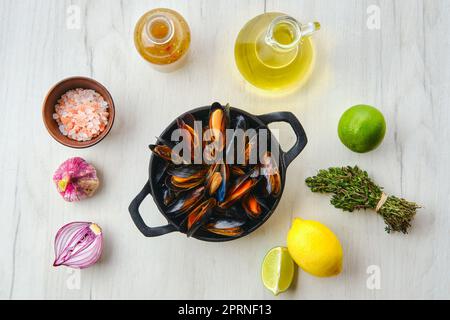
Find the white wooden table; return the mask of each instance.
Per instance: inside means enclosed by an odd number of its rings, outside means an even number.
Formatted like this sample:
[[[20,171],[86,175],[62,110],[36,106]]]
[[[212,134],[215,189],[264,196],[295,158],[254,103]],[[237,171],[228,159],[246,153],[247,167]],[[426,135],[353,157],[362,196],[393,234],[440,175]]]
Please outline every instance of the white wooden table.
[[[318,279],[300,271],[292,289],[278,299],[313,299],[450,298],[449,268],[450,192],[449,112],[450,92],[450,2],[445,0],[353,0],[335,1],[331,0],[123,1],[116,0],[64,1],[0,0],[0,130],[1,158],[0,200],[1,206],[0,241],[0,298],[111,299],[219,298],[269,299],[273,296],[261,285],[259,269],[263,256],[272,247],[285,244],[285,237],[294,216],[319,220],[333,229],[342,242],[345,252],[344,271],[338,278]],[[149,152],[147,147],[171,120],[188,109],[209,104],[214,101],[226,102],[256,114],[285,110],[294,112],[305,126],[310,144],[290,168],[282,201],[273,217],[259,230],[246,238],[225,244],[204,243],[176,233],[153,239],[144,238],[131,221],[126,207],[147,180]],[[233,46],[238,32],[247,20],[266,11],[283,11],[303,21],[318,20],[324,27],[315,38],[318,65],[306,87],[291,96],[274,98],[256,94],[238,73],[234,63]],[[41,118],[41,103],[49,87],[72,74],[93,77],[109,88],[116,102],[116,121],[110,135],[95,147],[77,151],[60,145],[48,135]],[[303,183],[304,179],[323,167],[357,164],[366,169],[389,193],[419,202],[424,206],[416,218],[409,235],[386,235],[382,219],[372,212],[342,213],[331,206],[327,196],[312,194]],[[178,10],[189,22],[193,34],[189,63],[176,73],[164,74],[154,71],[136,54],[132,38],[135,22],[147,10],[162,6]],[[106,239],[104,255],[99,264],[78,274],[64,268],[53,268],[53,240],[57,229],[68,221],[96,221],[103,227]],[[383,145],[371,154],[355,155],[339,142],[336,131],[339,117],[346,108],[359,103],[373,104],[381,109],[387,119],[388,131]],[[51,179],[54,171],[61,162],[72,156],[82,156],[99,168],[102,189],[91,199],[75,204],[65,203],[57,193]],[[142,207],[147,223],[154,226],[165,223],[153,202],[147,198]],[[367,287],[368,266],[379,266],[381,285],[378,291]],[[286,148],[293,144],[294,136],[287,125],[281,127],[281,143]],[[367,21],[380,8],[381,25],[379,29],[368,28]],[[70,18],[77,8],[81,11],[79,29]]]

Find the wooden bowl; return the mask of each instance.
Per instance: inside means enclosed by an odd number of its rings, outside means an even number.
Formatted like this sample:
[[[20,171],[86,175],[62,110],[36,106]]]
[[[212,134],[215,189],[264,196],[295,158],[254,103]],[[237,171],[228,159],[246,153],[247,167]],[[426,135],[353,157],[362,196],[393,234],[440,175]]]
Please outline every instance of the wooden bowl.
[[[84,77],[70,77],[59,82],[50,89],[45,98],[42,109],[42,115],[44,123],[48,131],[53,138],[60,143],[66,146],[74,148],[86,148],[94,145],[101,141],[110,131],[114,122],[115,114],[115,109],[113,100],[107,89],[100,83],[92,79]],[[55,106],[63,94],[70,90],[79,88],[94,90],[102,96],[108,104],[108,108],[109,116],[108,123],[104,131],[96,137],[88,141],[77,141],[63,135],[60,131],[57,122],[52,118],[55,111]]]

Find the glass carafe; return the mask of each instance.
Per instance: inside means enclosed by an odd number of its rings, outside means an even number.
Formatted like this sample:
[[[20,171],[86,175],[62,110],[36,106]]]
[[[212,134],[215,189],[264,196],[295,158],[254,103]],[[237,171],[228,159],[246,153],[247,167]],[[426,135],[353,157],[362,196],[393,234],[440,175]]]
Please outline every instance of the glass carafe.
[[[320,24],[316,22],[302,24],[293,18],[282,13],[265,13],[249,21],[241,30],[237,38],[235,46],[235,57],[237,66],[240,72],[247,81],[260,89],[280,92],[291,91],[302,85],[308,78],[313,68],[315,59],[314,47],[310,37],[314,33],[320,29]]]
[[[143,15],[136,24],[134,35],[135,46],[140,55],[146,60],[151,63],[159,70],[164,71],[170,71],[179,67],[189,48],[190,44],[190,30],[188,25],[184,18],[178,13],[170,9],[162,8],[158,8],[150,11]]]

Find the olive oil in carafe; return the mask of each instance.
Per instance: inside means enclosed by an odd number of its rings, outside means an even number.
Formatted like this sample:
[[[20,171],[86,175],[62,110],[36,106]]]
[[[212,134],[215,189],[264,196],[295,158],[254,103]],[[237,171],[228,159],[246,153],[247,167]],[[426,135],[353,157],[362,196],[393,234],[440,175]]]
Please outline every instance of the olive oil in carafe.
[[[239,70],[246,80],[260,89],[272,91],[289,91],[297,88],[307,80],[313,68],[315,57],[313,44],[309,35],[318,30],[320,26],[317,22],[303,26],[292,18],[280,13],[266,13],[251,20],[239,33],[235,46],[235,59]]]

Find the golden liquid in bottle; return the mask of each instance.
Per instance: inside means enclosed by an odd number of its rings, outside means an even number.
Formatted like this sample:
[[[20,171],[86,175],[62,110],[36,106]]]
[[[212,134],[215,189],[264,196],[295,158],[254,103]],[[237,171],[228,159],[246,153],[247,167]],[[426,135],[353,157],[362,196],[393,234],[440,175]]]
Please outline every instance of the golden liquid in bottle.
[[[267,45],[264,40],[268,29],[268,26],[276,17],[284,15],[280,13],[266,13],[255,18],[245,25],[238,35],[235,46],[235,58],[237,66],[240,72],[248,82],[261,89],[271,91],[291,91],[302,85],[308,78],[314,66],[314,47],[310,37],[303,38],[299,47],[291,51],[281,53],[277,52]],[[294,40],[289,26],[281,24],[275,27],[273,33],[273,37],[279,44],[288,45]]]
[[[144,59],[153,64],[162,66],[172,64],[176,62],[186,55],[190,45],[190,30],[188,25],[184,18],[178,13],[173,10],[162,8],[149,11],[140,18],[136,25],[134,35],[134,40],[136,48],[139,53]]]

